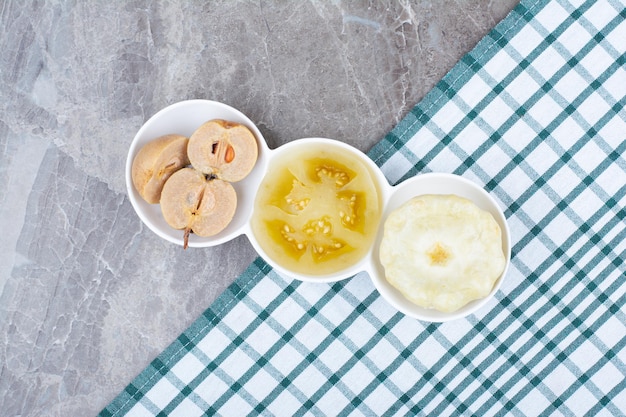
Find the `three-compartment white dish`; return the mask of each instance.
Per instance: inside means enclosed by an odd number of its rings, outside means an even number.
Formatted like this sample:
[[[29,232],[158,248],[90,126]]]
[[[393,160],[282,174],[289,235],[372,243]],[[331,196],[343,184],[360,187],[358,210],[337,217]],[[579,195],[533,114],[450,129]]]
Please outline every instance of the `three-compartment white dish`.
[[[396,309],[409,316],[428,322],[442,322],[464,317],[474,312],[485,304],[495,295],[507,273],[511,255],[510,232],[504,214],[494,199],[475,183],[457,175],[442,173],[419,174],[394,186],[390,185],[379,168],[368,156],[357,149],[340,141],[324,138],[308,138],[298,139],[274,149],[269,149],[263,136],[254,123],[241,112],[225,104],[208,100],[188,100],[171,105],[154,114],[139,130],[131,143],[126,163],[126,181],[129,198],[141,221],[160,237],[178,245],[183,245],[183,232],[170,227],[165,221],[158,204],[150,204],[143,200],[132,184],[132,163],[141,146],[162,135],[174,133],[189,137],[197,128],[208,120],[221,119],[245,125],[256,137],[258,148],[258,158],[255,166],[246,178],[232,184],[237,194],[237,208],[233,219],[223,231],[214,236],[204,237],[193,234],[189,236],[188,246],[192,248],[210,247],[221,244],[244,234],[262,258],[283,276],[309,282],[327,283],[349,278],[362,271],[367,272],[381,296]],[[368,250],[354,263],[336,272],[323,274],[295,272],[285,267],[278,261],[268,254],[251,227],[255,199],[260,186],[271,165],[292,154],[294,150],[315,148],[321,146],[330,152],[336,151],[349,154],[367,167],[378,193],[381,214],[373,240]],[[384,222],[389,214],[413,197],[427,194],[452,194],[466,198],[492,215],[502,231],[502,249],[506,261],[504,270],[488,296],[471,302],[453,313],[446,313],[417,306],[409,301],[385,279],[384,269],[379,260],[378,250],[382,238]]]

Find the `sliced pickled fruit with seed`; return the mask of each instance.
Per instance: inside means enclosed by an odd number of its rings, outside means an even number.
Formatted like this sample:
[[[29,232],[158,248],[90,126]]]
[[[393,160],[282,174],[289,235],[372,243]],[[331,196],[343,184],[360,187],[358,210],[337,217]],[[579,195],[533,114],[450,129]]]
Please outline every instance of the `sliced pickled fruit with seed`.
[[[172,227],[183,231],[184,248],[188,247],[188,240],[191,233],[204,237],[213,236],[224,230],[231,221],[235,213],[237,204],[237,195],[232,185],[226,181],[208,178],[203,173],[191,168],[183,168],[172,175],[164,185],[161,198],[161,211],[166,222]]]
[[[258,147],[254,134],[244,125],[219,119],[208,121],[195,130],[190,138],[187,150],[192,166],[205,174],[209,174],[226,181],[235,182],[242,180],[250,173],[256,162],[258,155]]]
[[[333,224],[331,220],[326,216],[321,218],[312,220],[304,226],[304,231],[307,236],[306,244],[311,253],[312,257],[319,262],[320,261],[327,257],[331,257],[337,254],[337,252],[347,247],[346,243],[334,237]]]
[[[352,159],[351,155],[328,151],[320,151],[307,155],[301,155],[275,163],[266,176],[257,195],[252,223],[253,230],[257,238],[271,257],[293,270],[309,274],[314,273],[324,274],[343,268],[363,255],[370,247],[377,227],[381,209],[377,189],[366,166],[357,159]]]
[[[311,200],[311,195],[312,191],[310,187],[304,184],[297,179],[293,177],[291,191],[284,198],[284,209],[291,213],[295,213],[299,212],[303,210],[307,207]]]
[[[147,202],[151,204],[159,203],[163,186],[167,180],[172,174],[190,163],[187,154],[188,138],[184,136],[175,134],[169,134],[157,138],[145,144],[137,153],[133,160],[132,169],[132,181],[135,188],[142,198]]]
[[[288,224],[280,222],[273,226],[276,230],[279,230],[284,242],[284,246],[288,248],[296,258],[307,254],[318,261],[322,261],[326,257],[336,256],[336,252],[347,247],[346,243],[333,237],[333,225],[327,217],[319,219],[315,219],[305,224],[302,228],[297,230]]]
[[[339,216],[344,227],[351,229],[364,226],[363,222],[358,221],[362,215],[359,211],[361,204],[362,196],[352,192],[343,192],[338,194],[338,204]]]
[[[331,165],[323,164],[315,168],[316,175],[320,182],[322,182],[331,186],[334,184],[336,187],[340,188],[346,185],[351,179],[350,175],[344,170],[338,167]]]

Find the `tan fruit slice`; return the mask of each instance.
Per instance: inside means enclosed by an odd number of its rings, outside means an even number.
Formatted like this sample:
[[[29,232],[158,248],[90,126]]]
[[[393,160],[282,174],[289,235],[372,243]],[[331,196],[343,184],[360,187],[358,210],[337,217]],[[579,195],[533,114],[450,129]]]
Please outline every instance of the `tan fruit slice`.
[[[196,130],[190,138],[187,151],[193,167],[206,174],[211,174],[223,180],[233,182],[240,181],[250,173],[256,162],[258,155],[258,149],[255,137],[251,131],[244,125],[223,120],[215,119],[205,123]]]
[[[183,168],[172,175],[165,184],[161,196],[161,210],[165,220],[171,227],[184,231],[184,249],[188,247],[188,237],[191,232],[200,236],[206,237],[215,235],[222,231],[232,221],[237,205],[237,196],[234,188],[230,183],[217,179],[207,179],[203,173],[191,168]]]
[[[176,171],[190,163],[187,155],[187,151],[188,138],[177,134],[170,134],[158,138],[149,142],[141,148],[133,160],[132,171],[132,179],[134,186],[144,200],[151,204],[159,203],[161,193],[163,186],[169,177]]]

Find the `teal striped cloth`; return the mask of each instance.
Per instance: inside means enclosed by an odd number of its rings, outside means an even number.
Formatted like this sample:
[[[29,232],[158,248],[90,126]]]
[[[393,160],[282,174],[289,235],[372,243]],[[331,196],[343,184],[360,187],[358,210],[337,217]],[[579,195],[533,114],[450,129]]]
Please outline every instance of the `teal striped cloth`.
[[[101,412],[102,416],[155,416],[248,415],[287,416],[480,415],[546,416],[625,415],[626,411],[626,136],[626,7],[622,1],[525,0],[483,40],[369,153],[392,184],[428,171],[460,174],[486,188],[504,209],[512,234],[512,266],[495,298],[470,317],[443,323],[428,323],[409,318],[390,307],[378,294],[366,273],[335,284],[311,284],[282,278],[259,258],[185,331]]]

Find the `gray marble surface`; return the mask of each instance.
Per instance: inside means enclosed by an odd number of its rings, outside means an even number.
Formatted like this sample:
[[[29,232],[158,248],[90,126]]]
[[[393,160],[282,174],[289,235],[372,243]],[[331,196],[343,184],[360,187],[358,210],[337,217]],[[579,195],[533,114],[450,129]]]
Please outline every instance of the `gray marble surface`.
[[[161,108],[181,100],[199,98],[222,101],[242,111],[258,125],[272,149],[298,137],[319,136],[342,140],[366,151],[389,131],[446,73],[449,69],[515,6],[517,0],[352,2],[340,1],[259,2],[255,1],[26,1],[5,0],[0,3],[0,308],[0,416],[96,415],[230,284],[256,256],[245,236],[215,248],[186,250],[163,241],[140,222],[127,197],[123,170],[129,144],[142,123]]]

